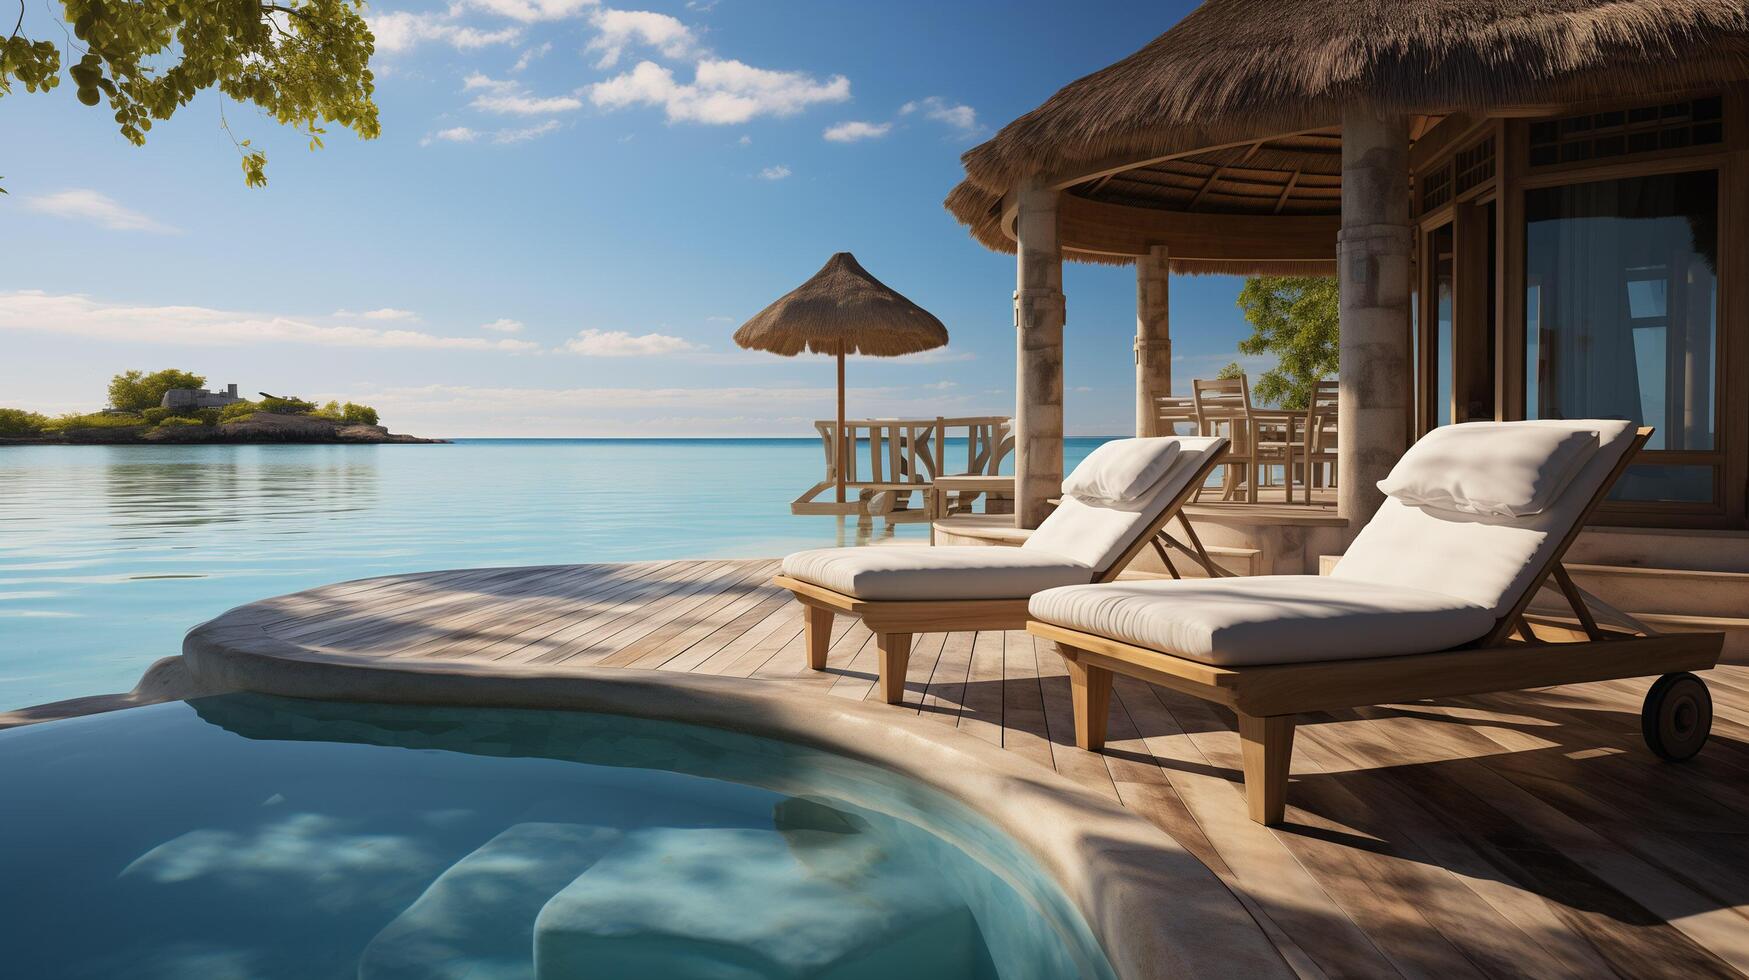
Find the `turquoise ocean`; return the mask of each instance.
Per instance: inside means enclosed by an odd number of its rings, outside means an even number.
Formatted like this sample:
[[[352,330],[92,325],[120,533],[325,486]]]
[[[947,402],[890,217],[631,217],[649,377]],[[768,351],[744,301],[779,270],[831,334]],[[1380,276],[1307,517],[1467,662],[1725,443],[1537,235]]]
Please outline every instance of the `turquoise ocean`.
[[[188,628],[241,603],[337,581],[392,573],[457,567],[632,561],[686,557],[775,557],[800,548],[866,543],[870,538],[926,539],[925,523],[860,529],[854,519],[790,515],[788,503],[823,475],[818,439],[475,440],[446,445],[316,446],[69,446],[0,448],[0,710],[89,695],[127,691],[154,660],[177,653]],[[1065,464],[1071,467],[1104,439],[1068,439]],[[948,460],[965,456],[950,439]]]

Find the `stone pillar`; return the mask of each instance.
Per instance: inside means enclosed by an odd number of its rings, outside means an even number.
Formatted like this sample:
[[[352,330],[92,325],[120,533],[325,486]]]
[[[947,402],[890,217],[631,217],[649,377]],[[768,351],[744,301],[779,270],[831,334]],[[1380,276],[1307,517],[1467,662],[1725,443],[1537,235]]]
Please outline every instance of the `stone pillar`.
[[[1015,425],[1016,527],[1036,528],[1050,512],[1049,500],[1059,496],[1063,477],[1063,330],[1065,319],[1061,255],[1058,239],[1058,192],[1048,188],[1027,185],[1017,191],[1017,287],[1013,298],[1017,335],[1017,373]]]
[[[1338,510],[1349,522],[1350,538],[1372,517],[1384,499],[1377,488],[1409,443],[1413,381],[1411,358],[1411,242],[1407,120],[1401,116],[1385,116],[1362,105],[1350,105],[1343,111],[1341,215],[1337,252],[1340,299],[1340,324]]]
[[[1166,435],[1160,425],[1156,398],[1171,395],[1171,348],[1168,307],[1170,270],[1168,247],[1156,245],[1136,260],[1137,289],[1135,358],[1136,368],[1136,435],[1140,437]]]

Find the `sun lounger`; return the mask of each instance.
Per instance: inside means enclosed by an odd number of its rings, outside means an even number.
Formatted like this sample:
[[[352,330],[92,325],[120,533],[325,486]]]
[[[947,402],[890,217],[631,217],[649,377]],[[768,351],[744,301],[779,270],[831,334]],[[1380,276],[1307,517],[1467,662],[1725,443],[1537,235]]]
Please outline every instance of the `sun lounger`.
[[[1647,696],[1641,723],[1648,745],[1662,757],[1680,761],[1698,752],[1710,729],[1711,705],[1705,684],[1689,672],[1717,665],[1722,633],[1645,635],[1602,627],[1560,564],[1563,554],[1651,431],[1613,420],[1550,421],[1448,425],[1414,445],[1382,484],[1387,500],[1328,576],[1287,576],[1105,584],[1051,589],[1032,597],[1030,633],[1057,643],[1069,669],[1078,746],[1101,749],[1114,672],[1233,708],[1237,713],[1249,814],[1261,824],[1282,821],[1296,713],[1620,678],[1663,675]],[[1585,640],[1547,643],[1522,618],[1532,597],[1551,577],[1572,607]]]
[[[1063,501],[1021,547],[976,546],[831,548],[798,552],[787,557],[776,583],[792,592],[805,607],[808,666],[823,670],[836,614],[859,616],[876,637],[882,693],[887,703],[901,703],[912,637],[917,633],[961,629],[1021,629],[1026,623],[1029,596],[1062,585],[1110,582],[1174,515],[1180,518],[1197,559],[1211,575],[1221,575],[1178,510],[1222,460],[1228,441],[1214,436],[1115,440],[1096,449],[1065,481]]]

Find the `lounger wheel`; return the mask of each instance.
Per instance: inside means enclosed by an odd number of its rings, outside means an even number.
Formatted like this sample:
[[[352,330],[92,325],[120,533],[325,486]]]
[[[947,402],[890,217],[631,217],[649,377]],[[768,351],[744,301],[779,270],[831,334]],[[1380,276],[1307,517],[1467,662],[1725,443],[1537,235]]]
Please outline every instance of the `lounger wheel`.
[[[1685,761],[1698,754],[1708,738],[1712,721],[1712,701],[1707,687],[1701,679],[1692,673],[1683,672],[1664,675],[1653,684],[1646,697],[1642,711],[1642,731],[1648,747],[1658,756],[1668,761]]]

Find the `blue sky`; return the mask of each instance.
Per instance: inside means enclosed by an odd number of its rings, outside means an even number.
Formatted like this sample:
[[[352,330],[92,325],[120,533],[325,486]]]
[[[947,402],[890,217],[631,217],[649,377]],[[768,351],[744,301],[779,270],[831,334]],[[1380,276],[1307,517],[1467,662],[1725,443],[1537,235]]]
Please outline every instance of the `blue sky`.
[[[106,378],[124,368],[184,367],[245,389],[375,403],[393,429],[431,435],[806,435],[808,419],[830,415],[832,370],[826,358],[783,358],[735,349],[731,331],[841,250],[942,318],[954,339],[947,351],[910,359],[854,359],[850,369],[852,414],[984,414],[1013,409],[1012,258],[979,247],[940,205],[960,175],[959,154],[1072,79],[1128,54],[1171,25],[1190,4],[1080,4],[1072,17],[1060,3],[858,3],[803,0],[613,3],[576,0],[388,0],[372,7],[383,136],[372,142],[334,131],[318,153],[248,108],[223,106],[231,127],[269,152],[269,188],[246,189],[214,95],[202,95],[136,149],[118,136],[106,110],[79,106],[72,88],[0,98],[2,215],[11,245],[0,279],[0,403],[55,413],[98,406]],[[1123,433],[1132,426],[1134,272],[1076,264],[1068,267],[1067,426],[1075,434]],[[1233,303],[1239,279],[1177,277],[1171,295],[1178,385],[1227,363],[1246,327]]]

